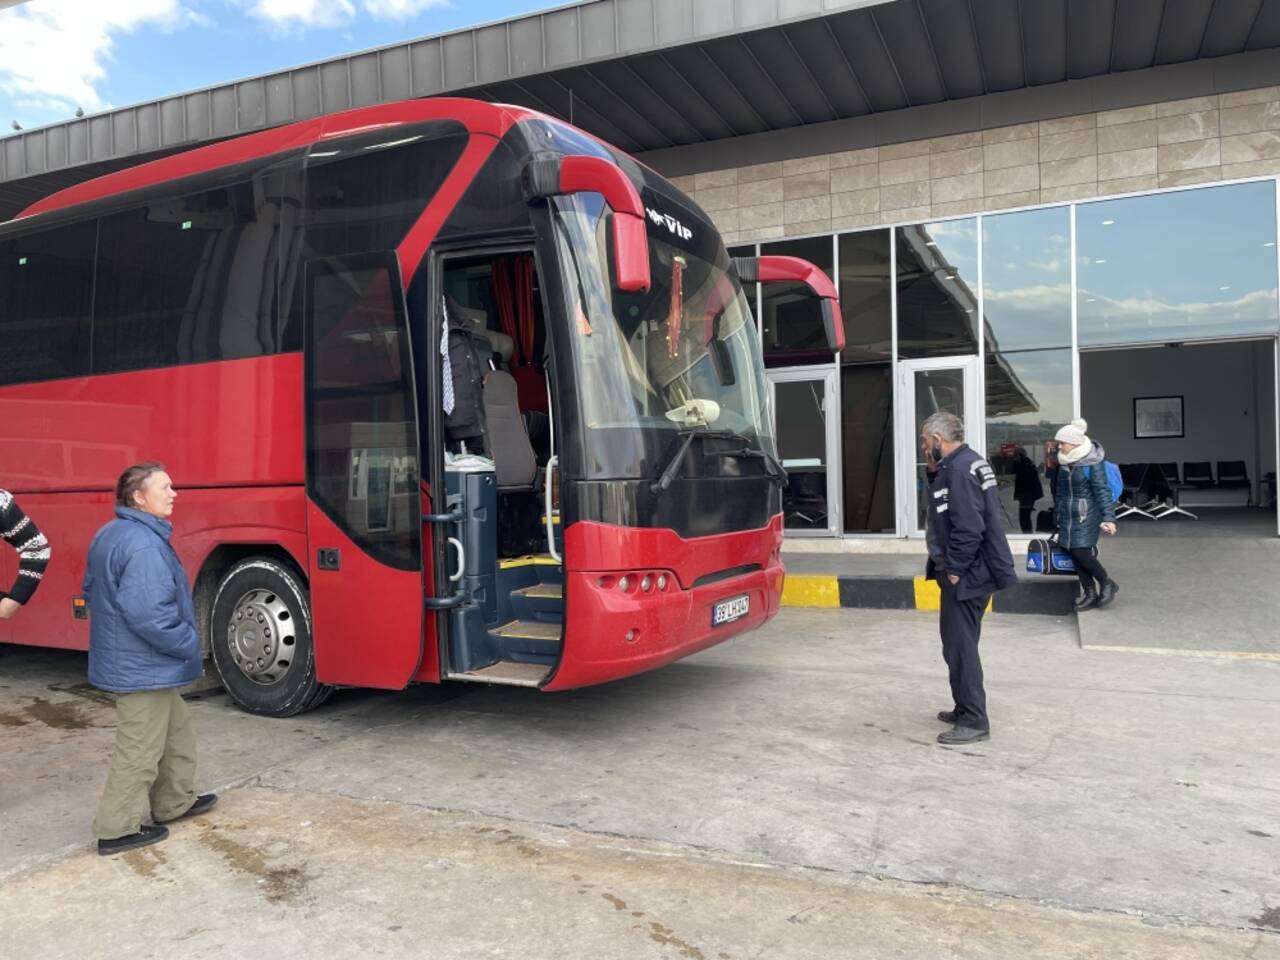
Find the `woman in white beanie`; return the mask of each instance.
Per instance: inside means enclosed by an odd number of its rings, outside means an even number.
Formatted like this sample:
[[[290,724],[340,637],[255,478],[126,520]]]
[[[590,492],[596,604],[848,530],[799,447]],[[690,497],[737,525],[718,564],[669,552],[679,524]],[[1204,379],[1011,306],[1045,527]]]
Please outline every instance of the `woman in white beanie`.
[[[1059,467],[1057,479],[1056,503],[1059,544],[1070,552],[1082,587],[1082,594],[1076,603],[1077,611],[1106,606],[1114,599],[1119,588],[1096,557],[1096,548],[1101,531],[1112,537],[1116,534],[1115,507],[1106,476],[1103,447],[1088,438],[1086,421],[1078,419],[1060,429],[1056,435]]]

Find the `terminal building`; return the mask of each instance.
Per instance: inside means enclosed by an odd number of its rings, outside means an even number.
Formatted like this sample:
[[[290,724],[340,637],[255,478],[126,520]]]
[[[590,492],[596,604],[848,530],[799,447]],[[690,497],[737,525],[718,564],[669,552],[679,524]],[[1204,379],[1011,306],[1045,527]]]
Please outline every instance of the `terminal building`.
[[[687,191],[720,227],[733,254],[797,254],[826,269],[839,286],[847,343],[839,356],[824,352],[821,316],[800,291],[776,285],[750,289],[773,393],[779,449],[789,473],[787,533],[817,549],[857,549],[857,540],[921,536],[919,422],[938,408],[963,414],[971,445],[985,452],[1001,478],[1009,532],[1020,535],[1049,504],[1050,441],[1059,425],[1081,415],[1123,473],[1133,522],[1276,534],[1278,289],[1277,178],[1280,173],[1280,0],[589,0],[547,11],[158,100],[0,138],[0,221],[63,186],[191,146],[354,106],[447,94],[520,104],[563,118],[639,157]],[[1040,498],[1015,497],[1015,470],[1023,453],[1036,465]]]

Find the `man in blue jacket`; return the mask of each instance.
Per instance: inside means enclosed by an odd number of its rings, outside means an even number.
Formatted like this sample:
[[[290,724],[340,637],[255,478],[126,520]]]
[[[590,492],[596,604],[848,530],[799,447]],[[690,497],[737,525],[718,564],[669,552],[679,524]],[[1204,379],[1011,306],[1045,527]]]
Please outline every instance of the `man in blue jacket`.
[[[178,690],[201,675],[202,658],[191,591],[182,564],[170,543],[172,510],[176,494],[162,464],[152,461],[128,468],[116,485],[116,518],[100,529],[90,545],[83,588],[90,615],[89,680],[95,687],[116,693],[117,735],[109,777],[93,824],[100,855],[115,854],[164,840],[169,834],[163,823],[207,812],[216,802],[215,794],[196,795],[193,786],[197,759],[195,735],[190,713]]]
[[[954,707],[938,714],[938,719],[954,726],[937,737],[938,743],[956,745],[988,740],[990,728],[986,707],[982,667],[978,650],[982,619],[992,594],[1017,582],[1003,522],[997,480],[990,464],[964,442],[964,424],[956,415],[942,412],[931,415],[921,427],[921,444],[933,471],[929,491],[926,531],[929,556],[927,575],[937,579],[941,593],[940,628],[944,658],[948,667]]]

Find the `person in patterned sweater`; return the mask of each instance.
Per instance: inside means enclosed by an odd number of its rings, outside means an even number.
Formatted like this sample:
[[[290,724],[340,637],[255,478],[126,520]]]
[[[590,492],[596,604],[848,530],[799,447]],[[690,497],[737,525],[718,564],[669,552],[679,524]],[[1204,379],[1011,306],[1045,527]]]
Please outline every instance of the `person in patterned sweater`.
[[[0,589],[0,619],[10,619],[30,599],[39,585],[49,561],[51,550],[47,539],[24,513],[8,491],[0,489],[0,536],[19,553],[19,567],[17,579],[8,593]]]

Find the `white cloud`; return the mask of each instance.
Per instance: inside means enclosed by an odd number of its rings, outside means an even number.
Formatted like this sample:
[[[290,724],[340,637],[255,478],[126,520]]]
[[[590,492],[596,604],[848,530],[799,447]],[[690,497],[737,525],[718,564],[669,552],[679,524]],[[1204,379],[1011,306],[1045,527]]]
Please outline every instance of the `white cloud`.
[[[358,0],[305,0],[241,0],[249,15],[288,32],[301,32],[310,29],[328,29],[345,27],[362,15],[377,20],[407,21],[430,9],[449,6],[448,0]]]
[[[253,0],[248,9],[249,15],[287,30],[304,30],[310,28],[331,28],[344,26],[356,16],[356,9],[352,0]]]
[[[179,0],[130,0],[126,4],[99,0],[41,0],[35,3],[21,4],[0,14],[0,92],[29,109],[41,106],[45,112],[65,112],[69,117],[77,105],[90,112],[108,106],[98,89],[110,60],[115,36],[150,24],[172,29],[186,24],[192,15]]]
[[[404,21],[414,18],[427,10],[449,6],[448,0],[363,0],[363,8],[373,19]]]

